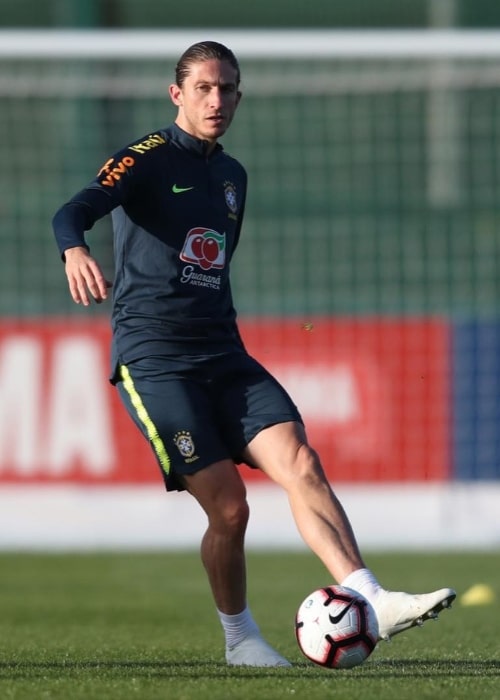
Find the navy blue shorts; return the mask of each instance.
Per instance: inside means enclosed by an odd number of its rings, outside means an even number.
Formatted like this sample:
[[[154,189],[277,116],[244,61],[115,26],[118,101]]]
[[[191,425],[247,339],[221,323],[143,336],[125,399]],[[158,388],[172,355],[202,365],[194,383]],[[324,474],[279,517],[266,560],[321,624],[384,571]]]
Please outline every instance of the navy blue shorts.
[[[272,375],[254,359],[244,352],[214,355],[144,358],[119,367],[117,386],[127,410],[151,445],[163,475],[167,490],[183,490],[183,485],[177,476],[194,473],[218,461],[228,458],[241,464],[243,449],[261,430],[271,425],[291,421],[302,422],[300,414],[286,391]]]

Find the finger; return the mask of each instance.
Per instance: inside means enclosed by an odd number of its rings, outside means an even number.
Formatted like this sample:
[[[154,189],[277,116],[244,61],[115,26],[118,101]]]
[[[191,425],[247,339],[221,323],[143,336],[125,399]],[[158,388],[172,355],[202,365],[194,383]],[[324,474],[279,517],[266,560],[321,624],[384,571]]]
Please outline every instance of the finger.
[[[101,297],[102,298],[96,298],[95,301],[99,304],[106,300],[108,296],[106,292],[104,292]],[[108,280],[104,279],[105,288],[106,290],[112,288],[113,284]]]
[[[84,275],[87,286],[93,298],[99,303],[107,298],[107,290],[111,287],[111,283],[107,280],[106,280],[99,267],[95,261],[91,261],[88,265],[84,272]]]
[[[80,294],[78,282],[76,278],[68,274],[68,283],[71,297],[76,304],[82,303],[82,299]]]
[[[84,277],[79,276],[76,281],[76,296],[79,301],[76,303],[81,303],[85,306],[90,306],[90,300],[88,294],[86,281],[85,281]]]

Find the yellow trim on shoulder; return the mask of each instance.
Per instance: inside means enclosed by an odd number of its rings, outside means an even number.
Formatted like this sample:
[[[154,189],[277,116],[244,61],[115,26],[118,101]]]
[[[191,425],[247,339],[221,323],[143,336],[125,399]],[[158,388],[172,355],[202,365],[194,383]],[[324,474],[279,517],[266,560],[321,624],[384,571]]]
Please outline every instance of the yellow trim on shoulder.
[[[151,419],[134,384],[133,380],[128,369],[125,365],[120,365],[120,374],[124,387],[128,394],[139,419],[144,426],[148,437],[152,445],[163,471],[168,475],[170,471],[170,459],[164,444],[153,421]]]

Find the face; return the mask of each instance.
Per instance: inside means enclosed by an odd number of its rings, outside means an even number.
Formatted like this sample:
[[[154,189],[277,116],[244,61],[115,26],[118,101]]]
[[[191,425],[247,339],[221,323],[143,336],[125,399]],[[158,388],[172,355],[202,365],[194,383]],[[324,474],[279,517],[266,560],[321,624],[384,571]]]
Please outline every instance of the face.
[[[218,138],[224,134],[230,125],[241,96],[236,83],[237,75],[236,71],[229,62],[216,59],[210,59],[204,61],[192,63],[189,74],[181,87],[175,84],[170,86],[169,91],[172,101],[178,108],[176,123],[185,131],[198,139],[205,140],[214,146]]]

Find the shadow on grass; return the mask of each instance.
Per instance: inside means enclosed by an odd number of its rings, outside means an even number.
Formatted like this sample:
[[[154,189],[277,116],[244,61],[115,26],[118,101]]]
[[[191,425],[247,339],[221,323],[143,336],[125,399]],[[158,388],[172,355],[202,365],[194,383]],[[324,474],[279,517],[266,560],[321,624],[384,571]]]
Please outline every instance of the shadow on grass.
[[[123,678],[129,675],[136,677],[177,678],[197,678],[218,679],[231,677],[260,678],[266,675],[277,675],[290,678],[317,677],[331,672],[306,662],[295,663],[292,668],[271,668],[231,667],[220,661],[202,661],[194,659],[183,661],[124,661],[120,660],[56,661],[0,661],[0,679],[9,680],[41,677],[63,677],[70,674],[84,676],[88,673],[94,677],[98,676],[107,677],[118,674]],[[447,660],[437,661],[413,659],[375,661],[348,671],[336,671],[336,676],[355,675],[366,678],[440,678],[445,677],[480,678],[500,676],[500,660]]]

